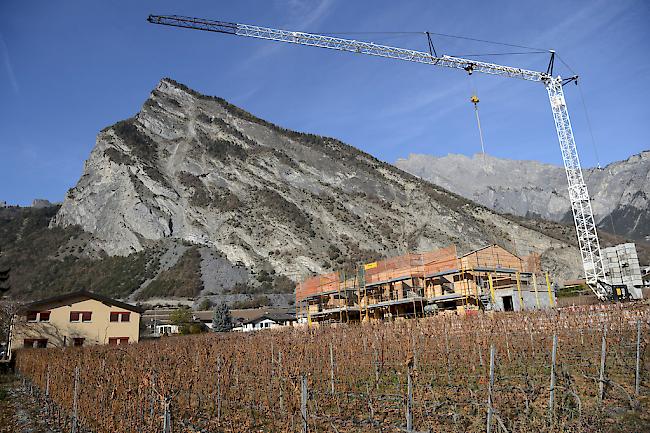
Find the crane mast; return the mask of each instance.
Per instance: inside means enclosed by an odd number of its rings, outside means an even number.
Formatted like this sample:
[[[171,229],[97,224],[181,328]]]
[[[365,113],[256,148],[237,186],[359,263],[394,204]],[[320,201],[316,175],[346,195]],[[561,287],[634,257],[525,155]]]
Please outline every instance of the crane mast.
[[[568,185],[569,194],[585,277],[587,283],[599,299],[604,300],[611,298],[611,288],[605,274],[597,231],[587,187],[584,180],[563,91],[563,85],[578,78],[572,77],[565,79],[559,76],[553,76],[553,65],[554,52],[551,51],[551,61],[546,72],[541,72],[450,56],[436,56],[426,52],[310,33],[282,30],[251,25],[178,16],[168,16],[150,15],[147,20],[151,23],[176,27],[215,32],[343,51],[463,70],[469,73],[476,72],[543,83],[547,90],[562,154]]]

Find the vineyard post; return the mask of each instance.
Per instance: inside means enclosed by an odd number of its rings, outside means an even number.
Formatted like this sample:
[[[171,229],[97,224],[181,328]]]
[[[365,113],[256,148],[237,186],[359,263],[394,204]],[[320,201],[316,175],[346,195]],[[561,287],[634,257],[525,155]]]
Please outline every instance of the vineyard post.
[[[335,393],[334,376],[334,364],[333,345],[331,341],[330,342],[329,346],[330,362],[330,390],[332,395],[336,394]]]
[[[409,364],[408,369],[407,394],[406,417],[406,421],[407,425],[406,428],[407,432],[413,432],[413,366]]]
[[[603,329],[601,349],[600,373],[599,380],[599,402],[602,406],[604,395],[605,369],[606,363],[606,344],[607,324],[604,324]]]
[[[221,416],[221,404],[222,406],[221,397],[221,381],[222,363],[222,359],[220,355],[217,359],[217,421],[220,422]]]
[[[49,386],[50,382],[49,371],[49,365],[47,366],[46,375],[46,382],[45,397],[46,399],[49,398]]]
[[[153,419],[155,411],[154,405],[155,403],[155,393],[156,379],[155,372],[154,372],[152,373],[151,374],[150,397],[150,419]]]
[[[78,433],[78,396],[79,374],[79,366],[76,366],[75,369],[74,383],[73,398],[73,416],[72,433]]]
[[[171,397],[168,396],[163,398],[163,404],[164,414],[163,419],[163,433],[172,433],[171,416]]]
[[[413,358],[413,362],[414,368],[417,368],[417,348],[415,340],[415,333],[413,333],[411,337],[411,341]]]
[[[496,345],[492,344],[490,350],[490,377],[488,387],[488,398],[487,402],[488,406],[487,419],[487,433],[491,433],[491,427],[493,414],[492,403],[492,393],[494,382],[494,375],[495,353],[495,346]]]
[[[48,364],[46,372],[46,378],[45,399],[45,403],[46,415],[48,418],[50,414],[49,405],[50,383],[49,368],[49,364]]]
[[[308,433],[308,421],[307,406],[308,396],[307,381],[307,377],[305,373],[301,377],[301,405],[302,427],[302,433]]]
[[[279,397],[280,412],[283,413],[284,411],[284,398],[283,394],[284,384],[284,379],[282,375],[282,351],[278,351],[278,368],[280,392]]]
[[[374,348],[373,349],[373,356],[375,376],[375,388],[378,389],[379,387],[379,359],[376,347]]]
[[[445,325],[444,329],[445,335],[445,343],[447,363],[447,373],[448,383],[451,383],[451,362],[450,358],[449,337],[449,333],[447,329],[447,323],[445,320]]]
[[[549,407],[549,416],[551,424],[552,425],[554,421],[554,408],[555,390],[556,378],[555,371],[558,340],[557,334],[554,334],[553,337],[552,357],[551,372],[550,384]]]
[[[640,353],[641,331],[641,320],[637,318],[637,333],[636,348],[635,381],[635,396],[638,397],[640,393]]]
[[[371,424],[374,424],[374,410],[372,402],[372,398],[369,386],[367,382],[366,383],[366,390],[368,413],[369,417],[368,419]],[[339,409],[339,415],[340,413],[340,407]]]

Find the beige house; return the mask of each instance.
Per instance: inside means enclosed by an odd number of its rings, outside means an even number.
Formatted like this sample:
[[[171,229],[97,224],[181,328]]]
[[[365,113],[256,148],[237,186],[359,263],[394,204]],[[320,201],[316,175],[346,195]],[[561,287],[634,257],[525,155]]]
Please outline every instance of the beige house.
[[[138,342],[140,318],[143,310],[138,307],[87,291],[79,291],[34,302],[21,308],[13,318],[10,335],[10,352],[20,348],[80,346],[102,344],[117,345]]]

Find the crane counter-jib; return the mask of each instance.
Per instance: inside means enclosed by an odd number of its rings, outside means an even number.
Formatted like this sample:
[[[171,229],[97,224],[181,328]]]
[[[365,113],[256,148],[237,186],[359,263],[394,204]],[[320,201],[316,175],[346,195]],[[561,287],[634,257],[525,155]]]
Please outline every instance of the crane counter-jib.
[[[605,274],[595,222],[590,199],[582,173],[563,91],[563,85],[578,78],[574,77],[564,80],[559,76],[553,76],[553,61],[556,54],[551,50],[551,59],[546,72],[541,72],[450,56],[439,56],[426,52],[310,33],[275,29],[251,25],[178,16],[149,15],[148,21],[155,24],[236,35],[356,53],[462,70],[471,73],[476,72],[543,83],[548,93],[567,177],[570,198],[586,281],[600,299],[612,298],[612,289]]]

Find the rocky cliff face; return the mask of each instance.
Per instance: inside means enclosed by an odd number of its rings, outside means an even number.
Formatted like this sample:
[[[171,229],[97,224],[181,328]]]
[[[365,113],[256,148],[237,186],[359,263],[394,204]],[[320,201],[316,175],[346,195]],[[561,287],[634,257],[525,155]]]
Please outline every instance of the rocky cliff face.
[[[427,250],[455,243],[462,252],[496,242],[521,255],[536,251],[543,254],[543,263],[561,277],[578,277],[581,273],[577,249],[572,244],[571,237],[547,235],[395,168],[337,140],[289,131],[257,118],[219,98],[204,96],[170,79],[162,79],[136,116],[102,130],[77,185],[70,191],[50,226],[62,228],[75,226],[92,235],[92,251],[101,250],[111,256],[125,256],[157,247],[157,259],[162,268],[172,269],[186,249],[194,249],[174,275],[185,275],[192,261],[199,262],[204,289],[221,295],[235,292],[251,274],[264,288],[268,275],[283,275],[295,281],[304,277],[348,264],[403,253],[409,250]],[[560,202],[556,213],[562,214]]]
[[[518,161],[477,154],[472,158],[462,155],[450,155],[442,157],[418,154],[411,154],[408,158],[397,160],[396,165],[406,171],[497,211],[523,216],[536,216],[556,221],[572,221],[564,171],[563,167],[531,161]],[[608,231],[639,240],[650,240],[650,185],[650,151],[645,151],[624,161],[612,163],[601,169],[593,168],[583,171],[593,202],[594,213],[600,227]]]

